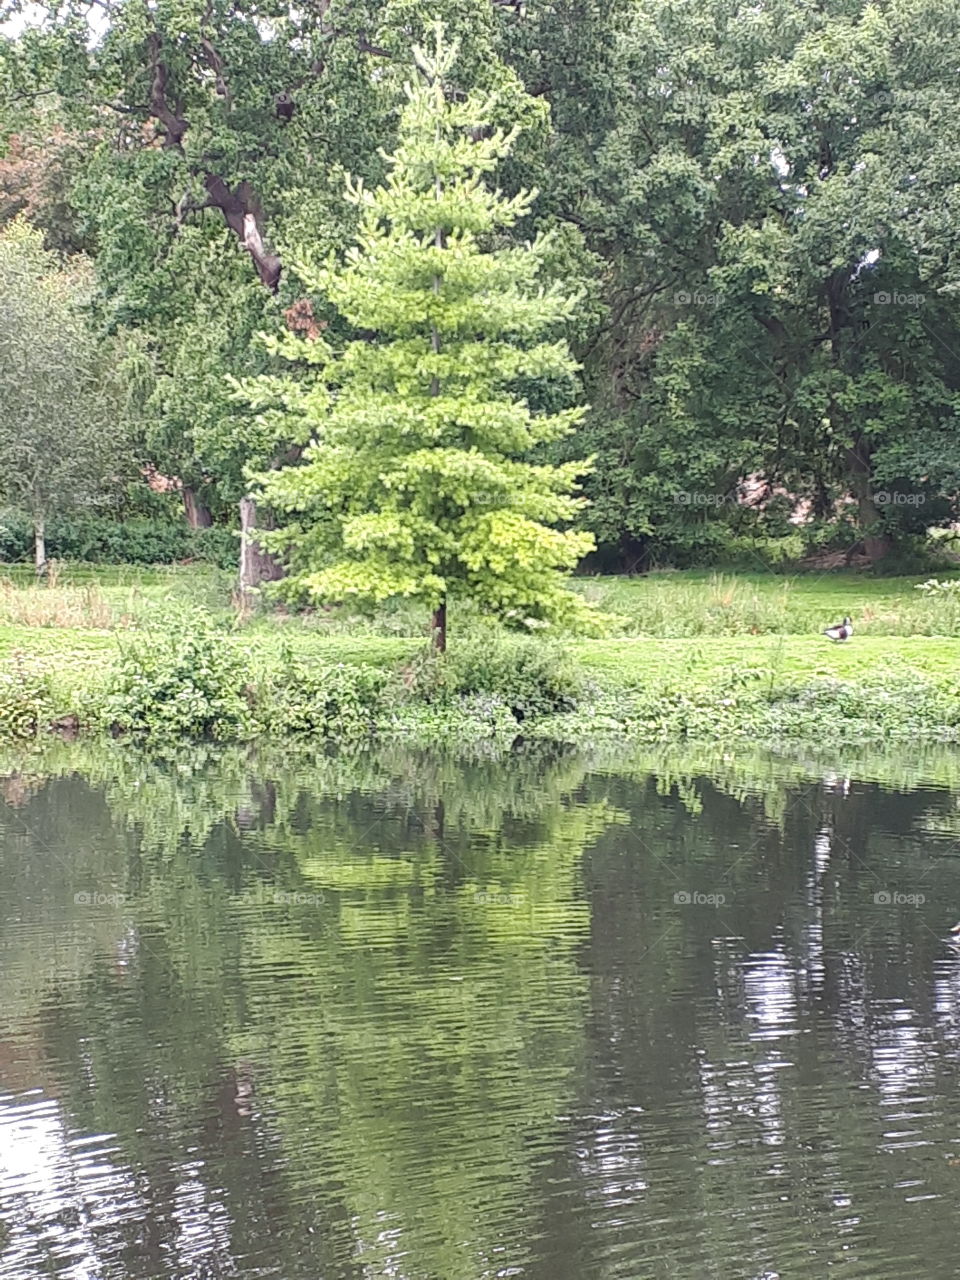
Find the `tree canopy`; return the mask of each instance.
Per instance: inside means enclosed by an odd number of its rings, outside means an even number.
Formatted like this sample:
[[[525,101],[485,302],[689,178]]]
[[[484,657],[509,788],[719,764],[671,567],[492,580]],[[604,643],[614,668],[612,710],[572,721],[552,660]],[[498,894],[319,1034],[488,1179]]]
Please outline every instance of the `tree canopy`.
[[[99,344],[85,322],[82,306],[92,284],[86,265],[74,259],[68,271],[59,267],[56,256],[43,248],[40,234],[20,220],[0,231],[0,496],[6,505],[26,511],[34,521],[37,568],[44,566],[44,522],[53,510],[93,504],[120,489],[131,467],[132,455],[125,445],[123,391],[116,372],[117,349]]]
[[[561,0],[556,4],[460,0],[329,3],[304,13],[274,5],[241,11],[216,0],[141,5],[138,0],[0,7],[9,20],[0,43],[0,218],[26,213],[56,251],[87,251],[96,267],[96,321],[104,331],[138,330],[144,355],[142,419],[150,463],[182,481],[189,508],[224,519],[246,490],[245,469],[288,466],[303,442],[261,432],[256,413],[233,397],[231,380],[281,373],[279,357],[254,341],[258,331],[321,332],[338,351],[351,328],[316,290],[315,264],[353,244],[362,207],[341,199],[347,173],[375,190],[395,149],[409,50],[440,17],[461,51],[447,88],[458,103],[485,95],[492,129],[521,129],[496,176],[507,200],[536,187],[540,197],[499,233],[498,248],[542,239],[542,276],[581,294],[560,330],[582,365],[585,415],[572,434],[529,456],[535,462],[594,458],[577,527],[594,535],[608,564],[710,562],[751,539],[863,549],[876,559],[902,538],[958,516],[958,188],[952,134],[960,90],[954,77],[960,18],[948,0],[828,0],[814,8],[776,0],[758,10],[707,0],[694,8],[674,0]],[[557,412],[566,389],[532,378],[522,390],[537,411]]]

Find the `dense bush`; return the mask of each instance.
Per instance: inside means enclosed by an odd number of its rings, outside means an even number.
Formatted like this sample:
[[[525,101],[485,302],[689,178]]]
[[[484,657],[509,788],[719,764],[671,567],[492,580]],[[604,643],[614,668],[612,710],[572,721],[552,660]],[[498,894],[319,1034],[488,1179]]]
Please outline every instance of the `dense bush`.
[[[101,516],[85,514],[71,517],[53,517],[46,523],[46,552],[49,559],[102,563],[163,564],[192,559],[208,562],[226,568],[233,568],[238,558],[238,540],[235,532],[221,526],[193,530],[183,522],[144,518],[135,518],[121,522]],[[5,512],[0,519],[0,562],[31,561],[34,553],[32,524],[26,516],[16,512]]]
[[[263,732],[280,735],[349,738],[371,733],[385,704],[385,693],[391,677],[381,668],[359,665],[305,663],[285,650],[256,677],[249,654],[213,628],[199,615],[190,614],[159,634],[144,636],[125,649],[101,710],[100,720],[115,732],[145,733],[158,738],[229,739],[247,738]]]
[[[513,637],[497,637],[460,642],[444,660],[426,657],[407,672],[405,682],[377,666],[307,662],[285,649],[252,677],[246,656],[199,618],[189,618],[174,630],[135,641],[124,653],[104,703],[101,719],[116,732],[146,733],[163,738],[244,738],[258,733],[348,739],[377,733],[433,730],[437,737],[515,733],[517,722],[570,712],[582,694],[583,682],[565,651],[550,643]]]
[[[0,667],[0,739],[21,739],[35,736],[53,719],[54,707],[48,676],[25,663],[21,658],[15,657]]]
[[[302,662],[285,649],[278,665],[256,691],[257,714],[265,728],[272,733],[298,735],[352,737],[370,733],[382,708],[390,676],[382,670],[371,666],[342,664],[333,665]]]
[[[169,737],[232,739],[250,736],[256,728],[247,681],[246,654],[230,645],[199,616],[181,618],[178,630],[143,636],[124,650],[102,708],[102,717],[114,731],[141,733]]]
[[[539,638],[491,634],[480,635],[455,642],[443,659],[424,658],[410,670],[410,684],[413,692],[431,701],[453,698],[472,698],[479,695],[495,698],[519,721],[574,710],[583,692],[583,680],[569,654],[558,644]]]

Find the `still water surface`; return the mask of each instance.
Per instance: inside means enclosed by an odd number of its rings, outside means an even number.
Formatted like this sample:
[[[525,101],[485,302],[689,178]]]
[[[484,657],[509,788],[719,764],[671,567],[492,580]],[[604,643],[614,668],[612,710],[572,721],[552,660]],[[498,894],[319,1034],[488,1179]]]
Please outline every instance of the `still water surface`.
[[[735,1278],[914,1280],[960,1274],[960,953],[946,938],[960,914],[960,758],[849,760],[651,754],[613,759],[523,747],[501,759],[460,759],[399,749],[347,758],[212,751],[154,763],[114,748],[61,747],[0,766],[0,1280],[254,1280],[401,1280]]]

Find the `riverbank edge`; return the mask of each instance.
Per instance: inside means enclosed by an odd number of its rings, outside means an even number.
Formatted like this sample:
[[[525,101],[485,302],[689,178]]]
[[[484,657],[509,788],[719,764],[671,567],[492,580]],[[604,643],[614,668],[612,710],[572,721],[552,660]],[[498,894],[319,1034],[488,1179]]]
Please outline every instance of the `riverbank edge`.
[[[691,740],[846,742],[864,740],[960,742],[960,640],[952,637],[864,637],[840,647],[807,636],[712,637],[692,642],[651,638],[570,642],[563,648],[578,676],[580,690],[573,706],[557,714],[517,717],[495,687],[472,697],[426,697],[411,688],[404,676],[423,649],[420,641],[395,638],[304,636],[292,647],[303,664],[374,667],[383,673],[387,694],[382,706],[361,724],[323,726],[319,735],[334,741],[362,735],[424,744],[526,737],[571,744],[618,741],[643,744]],[[50,695],[31,727],[29,706],[5,717],[0,696],[0,733],[9,738],[51,731],[69,736],[109,733],[101,711],[124,650],[137,639],[108,632],[23,628],[28,634],[0,639],[0,659],[8,672],[22,668],[44,679]],[[268,639],[225,634],[221,643],[238,651],[266,686],[290,653]],[[270,735],[261,728],[248,736]]]

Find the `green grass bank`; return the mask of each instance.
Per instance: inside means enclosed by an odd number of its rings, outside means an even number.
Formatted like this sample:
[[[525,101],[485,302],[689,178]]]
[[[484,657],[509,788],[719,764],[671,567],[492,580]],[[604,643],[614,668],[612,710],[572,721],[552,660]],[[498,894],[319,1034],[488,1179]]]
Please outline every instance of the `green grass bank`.
[[[232,602],[230,575],[206,565],[153,570],[66,565],[43,587],[19,571],[0,576],[0,722],[6,735],[29,736],[53,723],[62,731],[147,733],[156,736],[363,735],[425,738],[507,736],[543,737],[578,743],[609,738],[658,743],[675,739],[857,741],[960,740],[960,575],[941,572],[934,587],[924,578],[876,578],[842,573],[798,576],[668,573],[633,579],[579,579],[575,586],[616,618],[607,639],[511,639],[462,606],[453,612],[451,650],[445,672],[425,658],[424,617],[410,608],[385,609],[371,616],[336,608],[296,616],[267,608],[243,617]],[[846,613],[854,617],[855,635],[846,645],[834,645],[819,633]],[[170,703],[171,715],[143,711]]]

